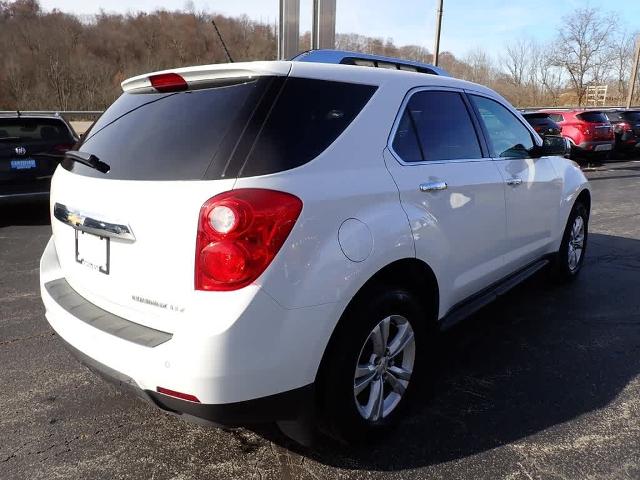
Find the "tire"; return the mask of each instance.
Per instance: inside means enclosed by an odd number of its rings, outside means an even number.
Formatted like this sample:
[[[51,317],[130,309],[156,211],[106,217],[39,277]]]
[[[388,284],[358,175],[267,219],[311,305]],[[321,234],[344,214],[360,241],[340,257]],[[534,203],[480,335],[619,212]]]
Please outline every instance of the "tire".
[[[569,216],[559,251],[555,254],[553,264],[553,274],[557,280],[565,282],[574,280],[578,275],[582,269],[587,247],[589,213],[585,205],[578,201],[574,206]],[[580,230],[580,223],[582,226],[582,235],[577,234]],[[582,245],[578,252],[578,245]]]
[[[321,368],[319,395],[321,429],[335,439],[347,444],[360,442],[365,439],[374,440],[395,425],[417,388],[416,384],[424,369],[428,339],[427,316],[423,307],[412,292],[402,288],[384,288],[378,287],[358,297],[345,313],[333,337]],[[388,341],[386,350],[378,341],[385,325],[388,325]],[[403,349],[395,348],[404,343],[400,340],[407,340]],[[382,391],[383,397],[375,395],[378,391]],[[408,338],[413,334],[413,342]]]

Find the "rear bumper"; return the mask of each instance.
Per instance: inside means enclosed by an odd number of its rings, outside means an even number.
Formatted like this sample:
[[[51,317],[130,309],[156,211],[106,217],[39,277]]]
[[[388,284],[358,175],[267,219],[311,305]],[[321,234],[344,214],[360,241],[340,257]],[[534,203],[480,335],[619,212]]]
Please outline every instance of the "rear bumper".
[[[4,194],[0,194],[0,203],[2,204],[17,203],[29,201],[40,200],[44,200],[49,198],[49,191],[44,192],[32,192],[26,193]]]
[[[574,147],[584,153],[605,154],[613,149],[614,145],[614,140],[610,140],[608,141],[586,141],[576,145]]]
[[[161,332],[114,315],[91,303],[72,289],[66,282],[57,257],[54,244],[50,240],[41,259],[41,292],[48,322],[81,361],[111,381],[145,399],[168,412],[227,425],[294,419],[308,408],[318,367],[331,332],[332,318],[337,308],[332,304],[296,309],[285,309],[259,289],[245,308],[232,320],[219,318],[220,322],[230,326],[222,330],[215,328],[216,317],[222,315],[221,309],[212,304],[205,322],[190,322],[177,316],[175,331]],[[199,402],[192,402],[157,393],[159,387],[196,396]]]
[[[0,184],[0,202],[11,201],[21,201],[41,199],[49,197],[50,187],[50,178],[45,178],[43,179],[39,179],[28,182],[13,182]]]
[[[620,141],[616,142],[615,148],[617,151],[632,152],[636,152],[640,151],[640,138],[638,138],[628,141]]]
[[[266,397],[240,402],[225,404],[204,404],[187,401],[171,397],[154,391],[141,389],[133,379],[95,360],[63,340],[62,341],[65,347],[80,363],[121,391],[150,403],[168,413],[194,423],[230,426],[248,425],[274,421],[296,420],[307,412],[313,409],[314,399],[314,385],[310,384],[306,386]]]

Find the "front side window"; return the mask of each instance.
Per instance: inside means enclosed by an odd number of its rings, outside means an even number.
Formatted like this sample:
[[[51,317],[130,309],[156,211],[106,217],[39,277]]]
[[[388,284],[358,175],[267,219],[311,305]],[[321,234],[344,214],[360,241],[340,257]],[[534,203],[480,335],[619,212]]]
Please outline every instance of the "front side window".
[[[514,158],[529,158],[531,149],[535,146],[531,133],[507,108],[495,101],[485,97],[474,95],[470,95],[479,112],[486,129],[493,157]]]
[[[483,158],[477,135],[466,106],[460,94],[456,92],[442,91],[421,91],[412,95],[401,117],[392,145],[394,150],[404,162],[412,162],[452,160]]]

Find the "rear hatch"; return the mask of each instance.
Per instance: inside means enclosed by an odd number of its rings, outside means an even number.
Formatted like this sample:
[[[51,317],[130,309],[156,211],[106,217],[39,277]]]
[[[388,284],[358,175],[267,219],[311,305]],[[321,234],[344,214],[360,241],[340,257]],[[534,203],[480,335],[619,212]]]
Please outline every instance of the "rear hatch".
[[[47,184],[55,169],[62,159],[64,152],[72,147],[76,140],[63,121],[55,118],[15,117],[9,118],[0,118],[0,194],[19,193],[33,189],[34,184],[42,183]]]
[[[239,141],[255,116],[259,115],[273,89],[282,82],[289,70],[288,64],[272,64],[270,72],[259,71],[225,70],[184,74],[189,84],[160,87],[163,93],[151,87],[147,78],[133,79],[122,95],[101,117],[86,134],[77,150],[93,155],[110,167],[107,174],[66,158],[54,176],[51,189],[52,225],[56,251],[65,279],[83,297],[104,309],[136,322],[169,332],[174,330],[176,312],[184,313],[202,293],[194,291],[194,265],[196,236],[200,207],[212,196],[232,188],[240,167],[238,160],[246,143]],[[60,220],[63,216],[65,220],[95,226],[93,233],[101,234],[101,226],[129,234],[102,237],[73,228]]]
[[[138,323],[169,332],[175,332],[177,313],[182,321],[197,315],[201,304],[210,310],[213,297],[223,299],[220,309],[241,308],[229,298],[241,291],[201,291],[195,289],[195,262],[200,210],[208,200],[220,193],[232,190],[238,177],[256,177],[295,168],[315,158],[339,136],[360,111],[375,91],[375,87],[314,79],[289,77],[290,62],[255,62],[251,63],[203,67],[134,78],[123,84],[125,92],[102,116],[87,133],[74,156],[92,157],[109,166],[106,174],[71,158],[66,158],[54,176],[51,189],[52,223],[55,245],[64,277],[78,293],[101,308]]]
[[[604,113],[595,111],[591,111],[578,114],[577,118],[586,123],[587,127],[584,133],[589,132],[592,139],[596,141],[600,141],[613,140],[614,136],[611,124]]]
[[[633,111],[631,112],[625,112],[624,117],[625,121],[629,124],[633,132],[636,137],[640,138],[640,111]]]

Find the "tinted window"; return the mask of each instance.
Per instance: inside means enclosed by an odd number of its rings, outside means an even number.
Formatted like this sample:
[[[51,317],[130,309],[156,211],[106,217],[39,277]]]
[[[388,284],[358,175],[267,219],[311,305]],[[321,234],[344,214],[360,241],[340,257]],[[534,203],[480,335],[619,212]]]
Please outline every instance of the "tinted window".
[[[363,108],[376,90],[374,86],[310,79],[288,78],[283,88],[265,122],[255,143],[251,148],[245,164],[240,173],[241,176],[253,176],[282,171],[300,166],[314,159],[336,140]]]
[[[577,115],[580,120],[591,123],[607,123],[608,120],[604,113],[600,112],[585,112]]]
[[[87,134],[79,150],[92,153],[112,168],[106,175],[78,163],[64,162],[65,168],[84,175],[117,179],[144,180],[177,180],[202,179],[217,150],[225,137],[238,139],[242,126],[234,122],[239,115],[247,116],[245,105],[258,95],[264,89],[266,80],[258,80],[229,86],[199,90],[171,93],[125,93],[105,112]]]
[[[622,113],[620,112],[606,112],[605,114],[609,121],[622,121],[623,119]]]
[[[632,122],[640,122],[640,112],[636,111],[632,112],[625,112],[624,115],[625,119]]]
[[[492,149],[492,155],[498,157],[506,157],[527,158],[529,155],[529,150],[534,146],[533,137],[529,131],[517,118],[514,114],[498,102],[481,96],[471,95],[471,97],[476,106],[485,125]]]
[[[6,139],[10,138],[18,142],[26,144],[36,142],[46,142],[71,144],[76,142],[63,121],[54,119],[23,118],[0,118],[0,139],[4,138]]]
[[[84,175],[105,178],[137,180],[185,180],[214,179],[272,173],[302,165],[321,153],[350,123],[373,93],[376,87],[302,79],[286,79],[282,77],[261,77],[255,80],[240,79],[225,86],[172,93],[125,93],[108,109],[87,134],[80,149],[95,155],[112,168],[106,175],[78,163],[63,162],[65,168]]]
[[[460,94],[455,92],[421,91],[412,95],[401,118],[392,144],[395,152],[406,162],[465,159],[481,158],[482,154],[475,130],[465,104]]]

